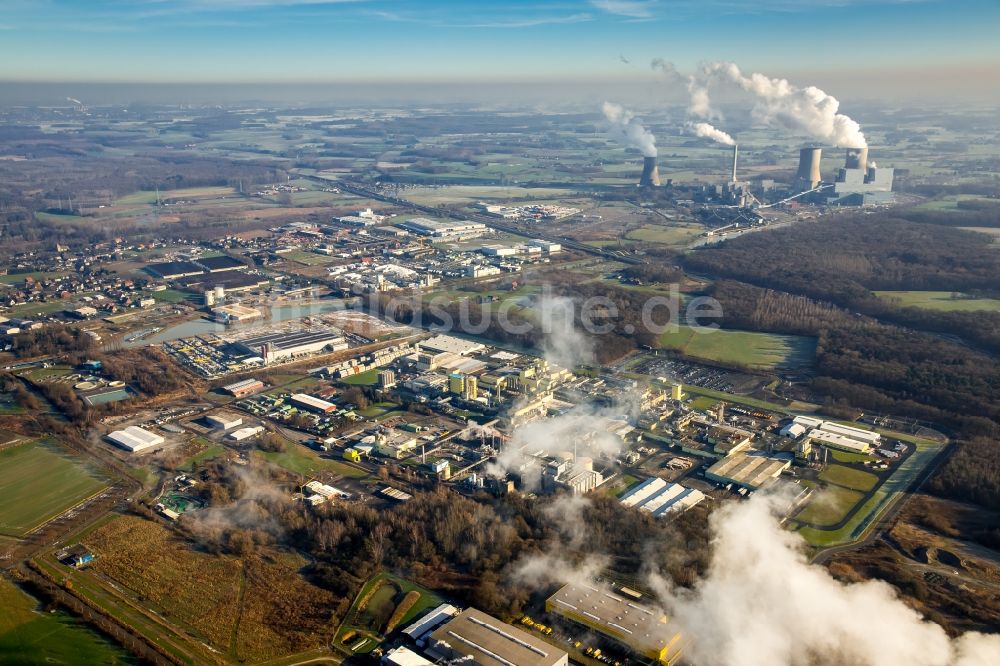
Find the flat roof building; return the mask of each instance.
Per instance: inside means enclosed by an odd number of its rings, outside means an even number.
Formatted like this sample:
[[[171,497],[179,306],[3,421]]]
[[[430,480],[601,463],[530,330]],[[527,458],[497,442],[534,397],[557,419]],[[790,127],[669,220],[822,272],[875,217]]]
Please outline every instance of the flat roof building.
[[[136,453],[164,443],[165,439],[161,436],[139,427],[135,426],[130,426],[122,430],[114,431],[108,434],[107,438],[114,443],[129,452]]]
[[[427,654],[433,658],[451,660],[460,659],[473,666],[568,666],[568,653],[522,630],[505,623],[477,609],[469,608],[433,632],[428,639]]]
[[[303,355],[316,353],[328,348],[332,351],[338,351],[348,348],[348,343],[340,331],[333,328],[321,330],[308,330],[289,332],[274,332],[237,339],[234,343],[247,353],[261,357],[268,363]]]
[[[791,466],[791,460],[771,458],[761,455],[751,455],[744,453],[736,453],[721,460],[710,467],[704,474],[707,479],[724,484],[732,483],[753,491],[770,483],[786,469]]]
[[[174,261],[172,262],[165,262],[148,265],[145,270],[155,276],[165,279],[175,279],[183,277],[199,275],[203,273],[203,269],[192,262],[186,261]]]
[[[224,386],[222,390],[237,398],[241,398],[252,394],[264,389],[265,385],[262,381],[255,379],[249,379]]]
[[[405,646],[401,646],[388,651],[383,658],[381,662],[389,666],[434,666],[434,662],[428,660]]]
[[[249,321],[260,317],[261,313],[259,310],[238,304],[228,304],[213,308],[212,312],[215,320],[224,323],[235,323]]]
[[[634,487],[621,496],[620,500],[623,506],[633,507],[646,511],[657,517],[661,517],[671,513],[684,511],[699,503],[705,498],[704,494],[696,489],[687,488],[677,483],[669,483],[658,477],[652,477]]]
[[[440,605],[404,629],[403,633],[415,641],[455,616],[459,613],[458,609],[453,605],[444,603]]]
[[[194,264],[209,272],[218,272],[246,268],[246,264],[232,257],[225,255],[210,257],[200,258],[193,260]]]
[[[421,235],[447,239],[470,238],[486,233],[487,229],[485,224],[468,221],[448,221],[434,220],[416,216],[396,225],[396,226]]]
[[[641,655],[665,665],[675,664],[680,656],[682,638],[679,632],[670,627],[669,620],[660,609],[639,604],[635,600],[621,596],[608,588],[595,585],[569,583],[546,600],[546,611],[566,618],[583,625],[626,646]]]
[[[235,430],[227,435],[231,440],[238,441],[242,441],[253,437],[263,432],[264,428],[261,426],[254,426],[252,427],[246,427]]]
[[[421,350],[433,353],[451,353],[461,355],[466,355],[479,352],[485,350],[485,345],[480,343],[463,339],[458,337],[446,335],[438,335],[431,338],[419,342],[418,346]]]
[[[218,413],[220,414],[209,415],[205,417],[205,422],[214,429],[227,430],[240,426],[243,422],[242,418],[228,413]]]
[[[336,406],[330,402],[305,394],[299,393],[290,396],[290,400],[293,405],[318,413],[330,413],[336,410]]]

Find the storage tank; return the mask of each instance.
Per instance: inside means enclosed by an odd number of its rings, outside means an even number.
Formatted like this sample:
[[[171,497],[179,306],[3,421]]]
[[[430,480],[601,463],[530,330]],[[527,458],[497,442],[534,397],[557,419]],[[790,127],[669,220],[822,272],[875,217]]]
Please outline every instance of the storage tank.
[[[216,302],[220,303],[224,301],[226,295],[225,292],[225,288],[222,286],[216,286],[214,289],[214,295]]]
[[[214,291],[208,290],[204,292],[204,304],[208,307],[214,306],[216,302],[215,295]]]

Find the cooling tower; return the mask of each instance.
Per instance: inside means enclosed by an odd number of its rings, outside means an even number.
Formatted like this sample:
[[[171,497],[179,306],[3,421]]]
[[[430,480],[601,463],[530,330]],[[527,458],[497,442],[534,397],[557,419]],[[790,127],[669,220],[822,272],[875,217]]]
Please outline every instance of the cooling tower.
[[[861,169],[865,171],[867,170],[868,158],[868,147],[862,148],[848,148],[846,154],[845,168],[850,169]]]
[[[808,147],[800,149],[800,160],[797,175],[797,179],[803,184],[808,184],[810,189],[814,188],[821,182],[821,169],[820,169],[822,149],[817,147]]]
[[[656,157],[648,156],[644,158],[643,167],[643,171],[640,180],[639,185],[644,187],[655,186],[660,186],[660,181]]]

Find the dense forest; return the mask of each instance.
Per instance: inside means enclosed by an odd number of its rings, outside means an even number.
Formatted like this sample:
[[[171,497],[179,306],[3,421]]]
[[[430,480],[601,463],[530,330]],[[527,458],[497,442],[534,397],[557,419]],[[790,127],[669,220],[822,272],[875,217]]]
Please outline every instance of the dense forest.
[[[979,234],[941,226],[926,225],[890,217],[850,215],[795,225],[764,234],[753,234],[693,253],[685,259],[685,267],[692,272],[736,280],[834,303],[850,310],[915,329],[958,336],[983,349],[1000,352],[1000,312],[946,312],[900,307],[895,301],[875,297],[873,290],[926,290],[959,292],[971,295],[996,295],[1000,288],[1000,255]]]
[[[336,613],[341,616],[364,580],[384,567],[403,572],[425,586],[448,592],[491,613],[510,617],[521,612],[534,588],[518,575],[521,566],[536,557],[555,556],[566,562],[581,562],[591,556],[615,553],[608,566],[627,580],[651,569],[664,571],[680,585],[692,585],[707,568],[710,534],[703,510],[691,511],[669,522],[623,507],[612,497],[597,496],[586,501],[562,496],[540,500],[513,495],[497,498],[484,494],[466,498],[444,488],[417,493],[412,500],[386,509],[355,503],[336,503],[314,507],[291,501],[290,494],[277,489],[291,480],[283,470],[264,466],[242,469],[216,461],[202,471],[202,497],[211,505],[207,512],[183,518],[179,526],[204,547],[214,551],[245,553],[268,543],[296,547],[316,557],[310,576],[345,600]],[[587,538],[580,538],[585,525]]]

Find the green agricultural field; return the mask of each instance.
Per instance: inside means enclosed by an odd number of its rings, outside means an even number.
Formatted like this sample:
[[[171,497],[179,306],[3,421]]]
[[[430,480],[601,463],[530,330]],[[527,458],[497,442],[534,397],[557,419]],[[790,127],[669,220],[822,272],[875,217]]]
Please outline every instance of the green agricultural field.
[[[130,656],[64,612],[46,613],[37,609],[38,603],[5,579],[0,579],[0,639],[0,662],[28,666],[56,666],[62,664],[131,664],[136,663]]]
[[[71,459],[53,442],[29,442],[0,451],[0,533],[16,536],[21,536],[98,492],[107,485],[105,481],[80,464]]]
[[[492,201],[510,201],[527,200],[543,198],[556,198],[569,196],[573,193],[569,190],[553,188],[528,188],[513,186],[477,186],[451,185],[440,187],[415,187],[406,191],[405,198],[419,204],[433,206],[452,203],[473,203],[481,200]]]
[[[832,526],[843,520],[854,508],[863,497],[863,493],[838,486],[831,486],[826,489],[818,492],[813,496],[809,503],[795,518],[798,521],[819,526]]]
[[[233,195],[237,193],[232,187],[216,187],[208,186],[169,190],[163,190],[159,192],[160,201],[180,199],[197,199]],[[141,204],[151,204],[157,201],[157,191],[139,191],[120,198],[115,202],[115,207]]]
[[[150,297],[159,302],[172,303],[178,303],[187,299],[190,295],[182,291],[170,289],[159,291],[150,292]]]
[[[896,303],[903,307],[912,307],[944,311],[987,311],[1000,312],[1000,300],[987,298],[973,298],[952,292],[940,291],[876,291],[875,294],[881,299]]]
[[[878,482],[878,478],[872,473],[840,465],[829,465],[818,477],[823,481],[854,490],[866,492],[871,490]]]
[[[680,326],[676,330],[668,331],[660,337],[660,347],[676,350],[690,357],[763,369],[779,367],[792,368],[811,366],[815,355],[816,339],[799,336],[770,334],[722,329],[699,333],[689,326]]]

